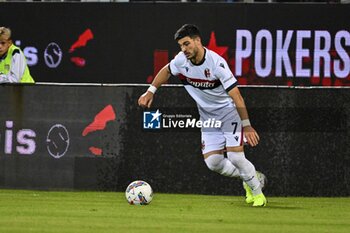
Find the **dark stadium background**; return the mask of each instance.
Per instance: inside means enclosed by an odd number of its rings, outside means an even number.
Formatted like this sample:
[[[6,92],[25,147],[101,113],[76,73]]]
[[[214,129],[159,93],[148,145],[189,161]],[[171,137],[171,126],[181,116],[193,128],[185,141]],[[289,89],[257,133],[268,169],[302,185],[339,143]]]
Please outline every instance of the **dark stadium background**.
[[[137,99],[144,91],[156,72],[174,56],[179,49],[173,38],[174,31],[184,23],[195,23],[202,29],[203,45],[222,48],[230,66],[234,67],[236,29],[247,29],[254,34],[263,28],[274,34],[278,30],[309,30],[313,33],[304,45],[312,54],[314,47],[314,31],[319,30],[329,31],[334,48],[334,35],[341,30],[349,32],[348,15],[350,5],[330,4],[218,4],[205,3],[169,4],[143,3],[118,4],[106,3],[0,3],[0,22],[13,30],[13,38],[27,54],[31,72],[36,81],[37,85],[0,85],[0,187],[57,190],[104,190],[123,191],[132,180],[143,179],[150,183],[156,192],[239,195],[243,193],[240,182],[226,178],[209,171],[203,161],[200,149],[200,132],[165,131],[151,132],[142,130],[142,110],[137,105]],[[251,121],[261,136],[261,144],[256,148],[247,148],[247,156],[269,179],[267,195],[286,196],[348,196],[350,192],[349,114],[350,108],[349,76],[344,78],[330,77],[274,77],[273,73],[265,78],[254,76],[253,56],[247,61],[243,77],[237,77],[250,114]],[[161,89],[155,99],[153,109],[174,108],[194,108],[195,104],[180,86],[169,86]],[[349,56],[350,37],[341,42]],[[311,69],[313,60],[305,57],[304,65]],[[26,142],[32,142],[31,152],[20,136],[24,132]],[[216,45],[210,44],[213,40],[211,32],[215,33]],[[295,43],[294,37],[291,43],[291,58]],[[339,54],[332,53],[332,59],[339,59]],[[179,83],[174,76],[169,84]],[[6,122],[12,122],[13,126],[9,127]]]

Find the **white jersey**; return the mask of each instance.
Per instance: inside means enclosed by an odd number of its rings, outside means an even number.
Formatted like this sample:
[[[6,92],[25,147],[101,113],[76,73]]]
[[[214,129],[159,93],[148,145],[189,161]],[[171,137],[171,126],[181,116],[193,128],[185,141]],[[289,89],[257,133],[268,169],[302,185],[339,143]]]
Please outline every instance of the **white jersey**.
[[[232,99],[227,93],[236,86],[237,82],[225,60],[216,53],[206,48],[205,49],[205,53],[203,61],[198,64],[194,64],[189,60],[186,57],[183,52],[179,52],[169,64],[169,69],[172,75],[179,76],[187,91],[196,102],[202,119],[214,118],[220,120],[227,117],[228,114],[235,110],[235,106]]]

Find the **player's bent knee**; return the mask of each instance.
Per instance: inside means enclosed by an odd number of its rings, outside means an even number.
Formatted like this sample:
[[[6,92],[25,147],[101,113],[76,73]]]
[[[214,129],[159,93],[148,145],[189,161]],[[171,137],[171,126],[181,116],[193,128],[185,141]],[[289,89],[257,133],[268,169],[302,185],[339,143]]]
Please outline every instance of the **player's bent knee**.
[[[239,168],[240,167],[246,162],[246,158],[244,152],[242,151],[237,152],[229,151],[228,150],[227,155],[228,159],[237,167]]]
[[[213,171],[218,172],[222,169],[222,164],[221,164],[224,157],[222,154],[212,154],[206,158],[204,160],[208,168]]]
[[[228,159],[223,156],[223,154],[214,154],[205,159],[205,162],[208,168],[213,171],[225,176],[234,177],[240,176],[237,170]]]
[[[228,158],[234,166],[235,166],[239,169],[241,178],[246,181],[247,180],[251,179],[252,175],[253,177],[255,173],[255,168],[253,164],[245,157],[244,152],[228,152],[227,155]]]

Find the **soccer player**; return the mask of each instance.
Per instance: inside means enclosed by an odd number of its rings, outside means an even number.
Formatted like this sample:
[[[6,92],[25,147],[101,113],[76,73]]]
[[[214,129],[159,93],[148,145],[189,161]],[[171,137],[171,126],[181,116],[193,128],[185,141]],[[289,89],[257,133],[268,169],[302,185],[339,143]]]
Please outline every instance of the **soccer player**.
[[[154,94],[158,88],[168,80],[171,75],[178,76],[183,83],[185,88],[197,104],[198,110],[202,121],[213,119],[221,121],[221,127],[208,130],[201,128],[202,146],[202,153],[206,164],[209,169],[225,176],[232,177],[240,177],[243,181],[243,186],[246,191],[246,202],[255,206],[265,206],[267,201],[262,191],[262,183],[260,183],[259,178],[254,166],[250,161],[246,159],[243,146],[243,139],[245,138],[248,144],[253,147],[257,145],[259,141],[259,137],[257,133],[250,123],[247,110],[243,99],[237,86],[237,81],[230,70],[225,60],[216,53],[204,47],[201,42],[200,30],[195,25],[189,24],[184,24],[175,34],[175,39],[182,50],[170,62],[161,69],[146,92],[139,97],[138,104],[142,107],[150,107],[152,103]],[[226,149],[227,157],[223,156]]]

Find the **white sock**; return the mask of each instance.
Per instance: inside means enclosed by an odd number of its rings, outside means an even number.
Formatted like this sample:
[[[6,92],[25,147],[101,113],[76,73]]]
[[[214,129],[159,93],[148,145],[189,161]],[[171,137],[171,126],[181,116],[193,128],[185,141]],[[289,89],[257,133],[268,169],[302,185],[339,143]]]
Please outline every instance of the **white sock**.
[[[218,173],[225,176],[232,177],[239,177],[240,174],[239,173],[238,169],[226,158],[223,155],[219,154],[212,154],[214,155],[210,155],[207,159],[206,157],[205,162],[209,169]]]
[[[259,180],[258,179],[256,175],[256,171],[254,166],[250,161],[246,159],[244,152],[227,152],[227,156],[228,158],[234,166],[238,168],[240,175],[241,179],[252,189],[252,192],[254,196],[259,194],[262,193]]]

